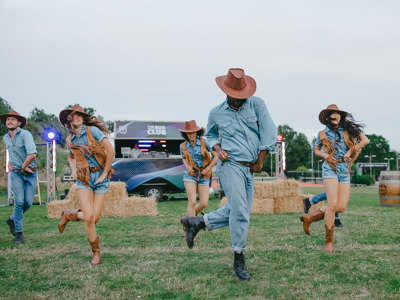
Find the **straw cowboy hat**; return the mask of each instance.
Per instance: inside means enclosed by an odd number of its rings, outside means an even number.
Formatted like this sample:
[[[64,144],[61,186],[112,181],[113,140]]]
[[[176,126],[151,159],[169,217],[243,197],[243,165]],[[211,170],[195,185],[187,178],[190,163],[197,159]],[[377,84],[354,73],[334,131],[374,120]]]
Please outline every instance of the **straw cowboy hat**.
[[[22,116],[18,113],[15,111],[13,110],[8,113],[4,114],[0,114],[0,119],[4,126],[6,126],[6,119],[9,117],[14,117],[18,119],[21,123],[19,127],[22,128],[26,125],[26,118]]]
[[[325,109],[320,112],[319,116],[319,120],[322,124],[326,125],[326,120],[327,116],[328,116],[334,112],[341,114],[342,118],[346,117],[348,113],[344,111],[340,110],[336,104],[331,104]]]
[[[182,132],[189,133],[196,132],[201,130],[204,128],[199,128],[196,123],[195,120],[190,120],[192,121],[186,121],[185,124],[185,129],[177,129]]]
[[[215,78],[217,84],[224,93],[233,98],[240,99],[246,99],[250,97],[255,93],[256,89],[256,84],[255,80],[251,77],[246,75],[245,74],[243,69],[235,68],[231,68],[226,75],[217,77]]]
[[[72,113],[72,112],[76,112],[79,113],[84,116],[91,116],[91,115],[86,113],[83,108],[79,105],[75,105],[71,107],[72,108],[62,110],[59,115],[59,119],[62,125],[65,127],[65,124],[69,123],[68,119],[68,115]]]

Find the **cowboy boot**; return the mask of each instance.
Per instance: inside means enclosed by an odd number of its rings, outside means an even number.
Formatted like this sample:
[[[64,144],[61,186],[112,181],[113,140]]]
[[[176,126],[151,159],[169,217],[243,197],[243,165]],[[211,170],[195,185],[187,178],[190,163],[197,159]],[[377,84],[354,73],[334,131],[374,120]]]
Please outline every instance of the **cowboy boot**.
[[[100,254],[99,241],[99,237],[97,236],[96,240],[93,242],[88,241],[91,245],[92,250],[93,254],[93,258],[91,262],[91,265],[96,265],[100,264],[101,259]]]
[[[78,216],[78,211],[79,213],[80,209],[71,210],[67,209],[62,212],[62,217],[58,225],[58,227],[61,234],[65,229],[66,226],[69,221],[73,221],[77,222],[79,221]]]
[[[300,216],[300,219],[303,223],[303,228],[306,234],[310,236],[309,227],[312,222],[315,222],[324,219],[324,217],[325,213],[321,210],[319,209],[306,214],[302,214],[304,215]]]
[[[324,250],[327,252],[332,253],[333,251],[333,237],[334,225],[331,226],[331,229],[328,228],[326,224],[325,226],[325,241]]]
[[[189,248],[192,248],[193,246],[194,239],[196,235],[201,229],[205,229],[206,227],[203,217],[183,217],[183,224],[185,228],[186,226],[186,238],[187,244]]]

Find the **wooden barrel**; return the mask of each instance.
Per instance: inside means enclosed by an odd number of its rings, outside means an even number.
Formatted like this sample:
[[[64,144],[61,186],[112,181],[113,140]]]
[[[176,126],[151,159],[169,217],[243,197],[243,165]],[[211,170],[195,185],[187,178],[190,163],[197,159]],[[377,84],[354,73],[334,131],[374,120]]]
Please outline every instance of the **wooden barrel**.
[[[380,205],[383,206],[400,207],[400,171],[382,171],[380,176],[379,187]]]

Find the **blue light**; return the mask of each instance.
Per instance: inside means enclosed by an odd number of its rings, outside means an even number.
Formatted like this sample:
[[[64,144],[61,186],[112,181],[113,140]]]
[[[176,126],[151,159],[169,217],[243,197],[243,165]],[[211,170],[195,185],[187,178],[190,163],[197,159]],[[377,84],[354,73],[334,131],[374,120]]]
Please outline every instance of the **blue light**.
[[[47,136],[49,140],[53,140],[55,137],[55,136],[54,132],[48,132]]]

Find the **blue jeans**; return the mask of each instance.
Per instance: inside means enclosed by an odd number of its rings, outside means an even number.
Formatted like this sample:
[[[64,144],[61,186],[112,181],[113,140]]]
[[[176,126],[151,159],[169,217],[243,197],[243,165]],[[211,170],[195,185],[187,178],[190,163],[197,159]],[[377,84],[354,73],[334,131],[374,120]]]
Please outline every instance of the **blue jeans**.
[[[326,192],[321,192],[323,193],[318,194],[313,197],[312,196],[311,203],[312,205],[316,204],[327,199],[327,197]],[[339,218],[339,214],[337,213],[335,213],[335,218],[337,219]]]
[[[236,252],[241,252],[246,250],[246,242],[248,233],[250,217],[250,213],[254,195],[254,177],[250,170],[250,168],[233,161],[228,160],[227,162],[222,163],[218,171],[218,176],[228,200],[227,204],[215,211],[213,211],[203,217],[208,230],[229,226],[232,244],[232,250]]]
[[[13,214],[10,218],[14,221],[15,227],[15,232],[22,232],[23,218],[23,214],[31,207],[34,197],[36,191],[37,179],[36,171],[32,174],[26,173],[21,173],[16,171],[12,171],[8,174],[11,175],[11,184],[15,199],[14,206]]]

